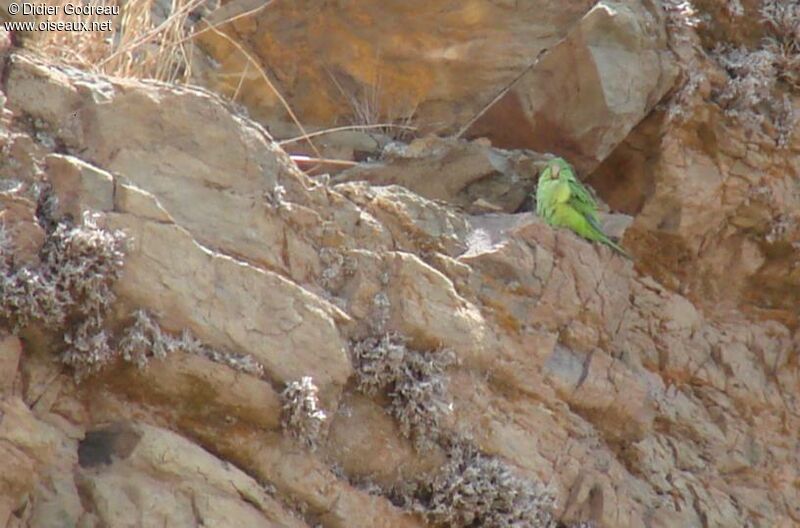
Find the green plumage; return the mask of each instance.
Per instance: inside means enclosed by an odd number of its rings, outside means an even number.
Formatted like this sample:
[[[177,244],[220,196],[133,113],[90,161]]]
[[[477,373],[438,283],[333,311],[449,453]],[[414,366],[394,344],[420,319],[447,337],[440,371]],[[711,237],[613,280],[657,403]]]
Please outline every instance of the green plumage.
[[[583,237],[589,240],[603,243],[627,258],[631,258],[618,244],[613,241],[602,231],[597,214],[597,204],[590,192],[578,181],[571,166],[562,158],[555,158],[549,162],[547,166],[540,174],[536,195],[536,213],[549,224],[556,227],[566,227]]]

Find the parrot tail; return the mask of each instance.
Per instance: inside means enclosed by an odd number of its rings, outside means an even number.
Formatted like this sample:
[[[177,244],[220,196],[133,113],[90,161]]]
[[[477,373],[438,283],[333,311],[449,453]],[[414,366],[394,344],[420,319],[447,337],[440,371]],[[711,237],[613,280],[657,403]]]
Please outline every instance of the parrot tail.
[[[603,240],[604,243],[615,251],[629,260],[633,261],[632,256],[625,251],[620,245],[616,243],[606,236],[605,236]]]
[[[595,232],[594,240],[598,240],[611,248],[615,251],[629,260],[633,261],[632,256],[625,251],[621,246],[608,237],[603,230],[595,217],[590,216],[586,216],[586,218]]]

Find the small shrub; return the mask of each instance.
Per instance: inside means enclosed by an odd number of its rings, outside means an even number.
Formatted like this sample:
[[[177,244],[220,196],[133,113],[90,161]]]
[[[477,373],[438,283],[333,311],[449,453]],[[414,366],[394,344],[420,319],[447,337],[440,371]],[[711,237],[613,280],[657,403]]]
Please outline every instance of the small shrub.
[[[320,277],[320,284],[327,290],[335,290],[339,288],[345,280],[351,277],[356,273],[357,267],[357,262],[355,258],[338,249],[327,247],[322,247],[319,253],[321,263],[323,267]]]
[[[33,321],[38,321],[50,329],[61,332],[66,346],[60,359],[74,368],[78,377],[97,370],[115,356],[109,345],[109,337],[104,328],[105,315],[115,298],[111,287],[121,274],[124,260],[125,235],[121,232],[108,230],[98,227],[98,217],[87,213],[80,224],[74,225],[64,221],[50,224],[46,239],[40,253],[40,263],[35,267],[26,266],[14,267],[13,252],[4,234],[2,276],[0,280],[0,312],[16,332]]]
[[[289,382],[281,395],[283,402],[283,417],[282,424],[285,430],[313,450],[317,447],[327,415],[320,407],[317,387],[313,382],[312,378],[307,376],[298,381]]]
[[[725,0],[723,7],[727,14],[733,17],[740,17],[745,14],[745,10],[740,0]]]
[[[714,98],[724,109],[726,115],[733,118],[746,128],[755,131],[760,131],[765,124],[774,129],[779,147],[785,147],[789,144],[798,120],[798,115],[787,92],[800,88],[800,0],[763,0],[760,9],[761,21],[767,34],[757,49],[749,49],[743,46],[718,45],[710,54],[728,73],[730,81],[714,94]]]
[[[668,27],[673,30],[685,27],[695,28],[700,24],[700,19],[697,11],[692,2],[685,0],[663,0],[662,6],[666,15],[666,22]]]
[[[796,0],[764,0],[761,5],[760,12],[762,21],[773,34],[777,38],[786,43],[800,43],[800,1]]]
[[[800,1],[794,0],[767,0],[762,3],[760,12],[763,22],[771,34],[765,41],[764,48],[773,55],[779,78],[791,85],[795,89],[800,88]]]
[[[788,44],[774,38],[770,37],[765,40],[764,49],[772,56],[776,71],[777,78],[791,86],[795,90],[800,88],[800,48],[794,43]]]
[[[714,57],[730,76],[730,80],[723,89],[714,94],[716,100],[724,109],[726,115],[735,119],[745,127],[758,132],[767,123],[774,127],[777,133],[779,146],[784,146],[788,143],[797,121],[797,117],[792,104],[787,95],[778,93],[779,70],[777,66],[778,61],[774,52],[767,48],[752,51],[744,47],[738,47],[719,45],[713,52]]]
[[[466,444],[457,444],[451,448],[448,461],[432,480],[418,483],[410,500],[412,509],[426,516],[434,526],[457,528],[466,527],[499,528],[554,528],[553,509],[555,499],[551,491],[537,481],[521,477],[506,463],[500,459],[481,454],[473,447]]]
[[[62,361],[74,367],[77,371],[94,372],[111,359],[112,353],[108,343],[108,336],[104,328],[105,314],[116,298],[111,287],[121,275],[124,262],[125,235],[120,231],[111,231],[100,228],[96,223],[97,217],[87,213],[80,225],[70,226],[63,222],[58,224],[44,245],[42,263],[44,281],[50,284],[49,288],[53,298],[43,297],[44,302],[53,301],[40,316],[44,319],[54,315],[56,320],[68,324],[64,339],[68,346],[62,355]]]
[[[34,321],[61,335],[65,346],[59,360],[73,368],[77,379],[98,371],[104,366],[120,357],[143,368],[152,357],[163,358],[170,352],[179,349],[198,354],[241,371],[260,376],[265,369],[252,356],[218,351],[203,344],[187,331],[177,338],[163,332],[149,314],[142,310],[135,312],[133,323],[122,331],[117,344],[105,328],[106,314],[115,300],[112,287],[122,274],[126,236],[120,231],[108,230],[98,226],[98,215],[84,214],[81,224],[73,225],[66,221],[54,221],[51,214],[56,201],[43,185],[39,194],[39,221],[48,231],[37,266],[15,266],[14,248],[4,226],[0,225],[0,316],[16,333]]]
[[[736,47],[720,45],[713,52],[718,63],[727,71],[731,78],[722,91],[716,94],[716,100],[725,107],[727,114],[737,118],[754,127],[760,127],[764,120],[763,113],[758,111],[769,104],[776,83],[777,77],[772,55],[765,50],[751,51],[744,47]]]
[[[285,205],[286,190],[284,186],[276,183],[271,190],[264,191],[263,195],[265,202],[270,208],[275,210],[279,209]]]
[[[239,371],[259,377],[264,375],[264,366],[248,354],[242,354],[220,351],[205,344],[185,328],[179,338],[163,331],[150,314],[144,310],[138,310],[134,315],[134,323],[123,330],[118,349],[124,360],[135,364],[140,368],[145,368],[152,358],[163,359],[169,354],[178,350],[201,356]]]
[[[442,418],[452,411],[452,404],[447,392],[445,370],[455,359],[450,351],[422,352],[408,349],[405,340],[394,334],[388,334],[380,338],[370,338],[353,344],[352,350],[357,378],[357,389],[366,394],[372,395],[385,391],[391,400],[390,411],[398,422],[402,433],[406,437],[412,439],[417,450],[429,447],[439,438]]]
[[[173,346],[177,349],[205,357],[215,362],[226,365],[233,369],[259,377],[264,376],[264,366],[260,363],[251,355],[218,350],[207,345],[198,339],[188,330],[184,329],[180,337],[175,340]]]
[[[372,304],[372,311],[368,322],[370,326],[375,333],[383,333],[391,317],[391,300],[385,292],[380,291],[373,297]]]
[[[136,364],[140,369],[146,367],[151,357],[163,359],[177,348],[177,341],[163,333],[157,322],[144,309],[135,311],[133,324],[125,328],[119,343],[119,352],[125,361]]]

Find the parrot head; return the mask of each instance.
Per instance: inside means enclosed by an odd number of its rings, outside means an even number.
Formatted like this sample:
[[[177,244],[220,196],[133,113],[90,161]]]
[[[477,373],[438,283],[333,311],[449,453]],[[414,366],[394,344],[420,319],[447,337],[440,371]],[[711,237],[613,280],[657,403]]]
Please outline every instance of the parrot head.
[[[547,165],[540,175],[539,181],[544,181],[548,179],[558,179],[563,171],[564,171],[568,174],[572,172],[572,167],[562,158],[558,157],[549,161]]]

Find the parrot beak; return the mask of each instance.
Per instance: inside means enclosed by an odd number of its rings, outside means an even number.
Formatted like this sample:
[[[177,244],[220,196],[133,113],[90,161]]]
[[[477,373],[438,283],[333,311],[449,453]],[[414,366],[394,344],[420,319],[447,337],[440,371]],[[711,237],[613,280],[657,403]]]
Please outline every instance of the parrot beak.
[[[551,178],[554,179],[558,178],[559,173],[561,168],[558,164],[553,164],[549,166],[551,173]]]

